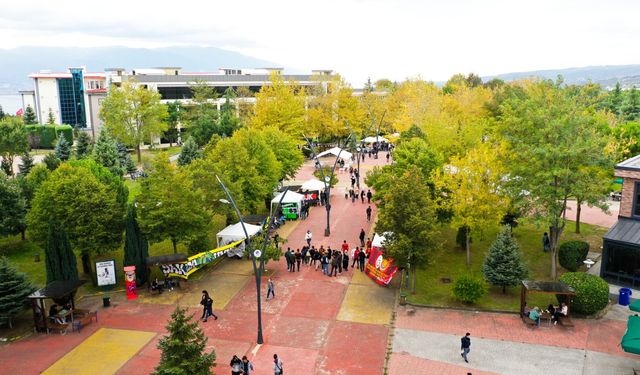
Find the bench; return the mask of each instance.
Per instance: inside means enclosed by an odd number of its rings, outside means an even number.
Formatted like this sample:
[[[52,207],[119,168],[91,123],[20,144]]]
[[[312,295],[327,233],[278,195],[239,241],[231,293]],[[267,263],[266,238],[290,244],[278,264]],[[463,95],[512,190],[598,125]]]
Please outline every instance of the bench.
[[[574,324],[569,317],[565,316],[558,316],[558,321],[562,326],[569,327],[574,327]]]
[[[533,327],[537,326],[536,322],[530,318],[526,316],[523,316],[522,319],[524,323],[528,326],[533,326]]]
[[[51,330],[59,331],[62,335],[66,334],[69,326],[69,323],[48,322],[47,327],[48,334]]]

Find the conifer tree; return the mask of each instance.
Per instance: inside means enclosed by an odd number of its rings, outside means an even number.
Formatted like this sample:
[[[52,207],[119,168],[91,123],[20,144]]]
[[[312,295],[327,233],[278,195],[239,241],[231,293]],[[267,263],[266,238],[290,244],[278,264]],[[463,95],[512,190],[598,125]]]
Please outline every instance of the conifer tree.
[[[5,116],[5,114],[1,105],[0,106],[0,120],[2,120]]]
[[[50,221],[49,226],[45,250],[45,262],[47,278],[47,283],[59,280],[65,281],[68,280],[78,280],[78,275],[76,259],[74,254],[70,246],[67,234],[63,227],[58,226],[54,223]]]
[[[77,137],[75,153],[76,159],[83,159],[87,157],[91,154],[92,149],[91,138],[86,132],[80,132]]]
[[[93,152],[93,157],[95,161],[110,170],[112,174],[119,176],[123,175],[118,156],[118,149],[115,140],[111,137],[107,131],[103,130],[100,134],[95,144]]]
[[[43,157],[43,161],[47,168],[51,171],[53,171],[59,167],[61,161],[60,160],[56,155],[54,152],[50,152]]]
[[[148,256],[148,242],[146,238],[141,232],[137,220],[137,214],[135,204],[129,204],[126,223],[124,254],[124,265],[127,266],[136,265],[136,280],[138,285],[142,285],[148,280],[146,260]]]
[[[203,375],[212,374],[211,368],[215,366],[216,355],[214,350],[207,354],[205,350],[208,339],[196,322],[192,322],[192,316],[186,316],[187,310],[177,306],[173,314],[169,323],[166,327],[168,335],[161,338],[157,346],[161,351],[161,359],[153,374],[156,375],[173,375],[178,374]]]
[[[37,124],[37,118],[35,113],[31,107],[32,106],[28,105],[25,110],[23,116],[23,120],[24,124],[28,125]]]
[[[32,293],[35,289],[24,273],[19,272],[12,266],[8,262],[7,257],[0,257],[0,323],[6,322],[12,329],[12,318],[23,309],[24,303],[27,296]]]
[[[527,269],[521,258],[519,247],[516,241],[512,236],[511,231],[509,226],[504,226],[494,242],[493,242],[485,259],[482,270],[487,281],[494,285],[502,287],[503,293],[506,293],[506,286],[515,286],[528,275]]]
[[[67,161],[71,155],[71,146],[67,140],[66,139],[63,133],[59,133],[59,137],[55,147],[55,153],[56,157],[62,161]]]
[[[6,159],[4,157],[0,163],[0,168],[7,176],[11,176],[12,174],[12,168],[11,163]]]
[[[56,121],[55,117],[51,108],[49,108],[47,123],[47,124],[52,125],[53,125],[57,122]]]
[[[19,174],[23,176],[27,176],[33,167],[34,165],[34,160],[29,153],[30,152],[25,152],[21,157],[21,163],[19,166]]]
[[[201,154],[198,148],[198,146],[193,137],[190,136],[184,144],[181,150],[181,152],[176,163],[180,166],[189,165],[192,161],[201,157]]]

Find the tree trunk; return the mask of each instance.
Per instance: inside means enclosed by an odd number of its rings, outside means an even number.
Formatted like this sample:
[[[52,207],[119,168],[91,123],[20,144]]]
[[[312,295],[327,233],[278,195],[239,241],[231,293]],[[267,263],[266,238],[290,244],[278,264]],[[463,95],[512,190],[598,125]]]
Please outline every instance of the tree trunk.
[[[91,261],[89,253],[83,252],[81,256],[82,263],[83,273],[87,275],[91,275],[92,273]]]
[[[174,253],[175,254],[177,254],[177,240],[173,239],[172,238],[172,242]]]
[[[557,278],[557,253],[558,243],[560,236],[562,232],[562,228],[557,225],[550,226],[550,238],[551,258],[552,256],[551,263],[551,278],[556,281]]]
[[[506,285],[505,287],[503,284],[502,289],[503,294],[506,294]]]
[[[139,143],[136,147],[137,155],[137,159],[139,165],[141,162],[141,146]]]
[[[466,264],[468,268],[470,265],[470,228],[467,227],[465,233],[465,238],[466,258]]]
[[[583,203],[579,200],[577,200],[576,218],[575,225],[575,232],[576,234],[580,234],[580,223],[581,207],[581,203]]]
[[[21,232],[21,240],[24,241],[26,240],[26,232],[27,231],[23,230]]]
[[[412,293],[415,293],[416,289],[416,268],[414,267],[411,271],[411,289]]]

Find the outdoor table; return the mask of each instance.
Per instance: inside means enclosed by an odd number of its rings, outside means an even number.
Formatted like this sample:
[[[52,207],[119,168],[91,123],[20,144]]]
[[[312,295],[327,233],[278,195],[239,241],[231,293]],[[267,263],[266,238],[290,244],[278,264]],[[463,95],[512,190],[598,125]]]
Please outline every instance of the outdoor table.
[[[548,325],[549,327],[551,326],[551,322],[553,317],[549,312],[542,312],[540,316],[541,321],[545,319],[548,321]]]
[[[67,310],[61,310],[58,314],[54,315],[55,318],[59,318],[65,321],[68,316],[71,316],[71,323],[73,323],[74,319],[73,314],[73,310],[71,309]]]

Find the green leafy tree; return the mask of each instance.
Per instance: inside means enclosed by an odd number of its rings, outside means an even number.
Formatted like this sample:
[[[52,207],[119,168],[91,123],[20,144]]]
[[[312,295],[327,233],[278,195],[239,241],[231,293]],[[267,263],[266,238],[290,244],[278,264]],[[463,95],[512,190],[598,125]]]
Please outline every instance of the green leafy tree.
[[[2,159],[2,160],[0,163],[0,169],[4,174],[8,175],[12,175],[12,164],[6,159]]]
[[[229,88],[225,90],[223,97],[225,100],[220,109],[220,114],[218,124],[219,134],[222,136],[231,136],[235,130],[239,128],[240,124],[240,120],[236,115],[236,108],[232,102],[236,97],[236,95],[232,88]]]
[[[70,246],[68,237],[64,227],[57,225],[52,221],[50,221],[48,227],[47,237],[45,249],[45,265],[48,284],[54,281],[59,281],[78,280],[78,273],[76,259],[74,254]]]
[[[117,176],[121,176],[123,172],[120,163],[118,149],[116,141],[109,135],[108,131],[103,130],[98,137],[93,150],[93,159],[99,164],[105,167],[113,174]]]
[[[214,134],[219,134],[218,123],[218,113],[213,101],[218,97],[214,88],[206,85],[204,82],[196,82],[191,88],[193,95],[192,99],[193,103],[188,114],[187,121],[189,125],[189,134],[193,136],[198,146],[202,146],[206,145]]]
[[[12,321],[13,317],[23,310],[25,301],[27,298],[35,289],[25,274],[17,271],[17,269],[10,265],[7,258],[3,256],[0,259],[0,322],[8,322],[9,328],[13,328]]]
[[[15,117],[7,117],[0,121],[0,156],[4,160],[6,160],[9,167],[9,171],[8,175],[13,175],[13,165],[15,156],[20,155],[28,151],[29,148],[27,132],[19,118]]]
[[[0,120],[4,119],[5,115],[5,111],[4,113],[2,106],[0,104]]]
[[[129,151],[126,146],[121,142],[117,142],[118,163],[122,171],[127,173],[131,173],[136,172],[137,168],[131,157]]]
[[[28,175],[31,170],[34,166],[34,160],[32,156],[31,156],[29,152],[25,152],[25,153],[21,155],[21,162],[19,165],[19,174],[23,176],[24,176]]]
[[[64,134],[60,133],[55,148],[55,153],[56,157],[62,161],[67,161],[71,155],[71,146],[64,136]]]
[[[126,211],[127,190],[120,178],[114,176],[105,168],[90,159],[86,159],[62,164],[38,188],[32,201],[32,207],[27,216],[28,226],[35,239],[42,242],[46,241],[49,219],[53,221],[67,232],[72,248],[82,255],[84,273],[91,274],[91,255],[115,250],[120,247]]]
[[[385,233],[386,241],[385,245],[387,254],[401,267],[405,268],[411,272],[412,280],[411,290],[415,290],[415,276],[417,267],[424,266],[428,263],[430,253],[439,246],[437,217],[435,211],[437,206],[432,199],[429,189],[423,181],[417,167],[413,167],[402,174],[383,196],[378,195],[377,199],[379,210],[376,226],[376,232]]]
[[[633,85],[632,89],[627,91],[626,97],[621,106],[620,111],[623,118],[627,121],[631,121],[638,120],[640,115],[640,98],[636,89]]]
[[[482,270],[486,280],[492,284],[497,286],[502,287],[503,294],[506,293],[506,287],[518,285],[527,276],[528,272],[526,267],[521,258],[519,247],[515,239],[512,235],[510,227],[506,226],[501,230],[496,239],[492,244],[486,257],[483,265]]]
[[[212,374],[211,368],[215,366],[216,351],[206,352],[208,339],[197,323],[192,321],[193,316],[187,316],[188,310],[177,306],[171,317],[169,324],[166,327],[168,334],[160,339],[157,346],[161,351],[161,357],[160,362],[153,373],[153,375],[205,375]]]
[[[50,176],[51,172],[44,163],[40,163],[42,164],[38,164],[32,168],[28,175],[22,177],[18,180],[21,184],[22,191],[28,207],[30,209],[32,200],[37,190],[44,181]]]
[[[85,132],[80,132],[77,137],[76,142],[75,155],[76,159],[82,159],[86,158],[90,156],[92,152],[92,141],[90,135]]]
[[[141,147],[144,142],[152,142],[154,138],[161,135],[163,131],[167,131],[167,124],[164,120],[168,117],[166,105],[160,103],[161,95],[157,92],[146,88],[141,85],[137,86],[126,81],[121,87],[110,85],[109,93],[102,105],[100,112],[100,117],[105,123],[106,128],[120,141],[136,148],[138,163],[141,163]]]
[[[178,101],[175,101],[167,104],[167,129],[164,133],[164,136],[170,143],[171,148],[176,141],[177,142],[178,137],[179,133],[178,126],[179,126],[184,109]]]
[[[292,137],[275,127],[266,127],[261,132],[267,144],[274,154],[277,160],[281,164],[282,170],[280,177],[280,179],[294,178],[304,161],[304,157],[297,143]]]
[[[24,240],[24,232],[26,228],[25,222],[26,212],[26,202],[19,184],[17,180],[8,178],[4,173],[0,172],[0,237],[22,233]]]
[[[151,242],[159,242],[166,239],[170,239],[173,245],[174,253],[177,253],[177,244],[181,242],[186,243],[192,238],[205,231],[210,221],[210,215],[204,208],[202,196],[198,190],[194,189],[188,177],[169,162],[167,156],[159,156],[154,160],[149,177],[144,179],[141,184],[141,191],[137,199],[139,211],[139,219],[140,227],[147,236]]]
[[[29,125],[37,124],[38,123],[36,115],[34,111],[30,105],[27,105],[23,115],[23,120],[24,124]]]
[[[59,167],[61,163],[60,158],[59,160],[54,152],[48,152],[43,159],[43,162],[50,171],[54,171],[55,170]]]
[[[128,208],[125,230],[124,261],[124,266],[136,266],[136,281],[138,285],[141,285],[148,281],[148,267],[146,263],[146,260],[149,255],[148,252],[148,242],[146,238],[142,233],[139,227],[137,219],[137,212],[135,204],[130,204]]]
[[[56,124],[56,121],[55,116],[51,108],[49,108],[47,122],[47,124],[52,125]]]
[[[616,82],[615,88],[609,92],[603,104],[604,108],[608,109],[611,112],[617,115],[620,114],[623,97],[621,86],[619,82]]]
[[[294,82],[286,82],[282,76],[274,73],[270,77],[270,84],[262,86],[261,90],[255,95],[256,101],[253,112],[247,120],[250,127],[260,129],[270,126],[274,126],[295,138],[300,138],[304,132],[306,111],[305,110],[305,104],[306,96],[303,89]]]
[[[201,157],[201,153],[196,142],[192,136],[190,136],[183,145],[181,151],[177,160],[177,165],[182,166],[190,164],[192,161]]]

